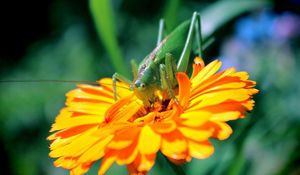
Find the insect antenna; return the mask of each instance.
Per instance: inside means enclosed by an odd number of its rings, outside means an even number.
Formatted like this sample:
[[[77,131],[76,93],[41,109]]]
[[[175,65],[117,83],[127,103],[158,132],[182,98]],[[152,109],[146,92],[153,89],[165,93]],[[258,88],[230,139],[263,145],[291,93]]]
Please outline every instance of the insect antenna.
[[[50,80],[50,79],[48,80],[40,79],[38,80],[0,80],[0,85],[2,84],[19,83],[82,83],[94,85],[111,85],[112,87],[112,84],[93,81],[81,80],[52,80],[54,79]],[[121,86],[115,85],[119,88],[123,88],[124,89],[130,90],[131,89],[123,86]]]
[[[95,84],[99,84],[99,83],[91,81],[81,80],[0,80],[0,84],[5,83],[42,83],[40,82],[47,83],[80,83]]]

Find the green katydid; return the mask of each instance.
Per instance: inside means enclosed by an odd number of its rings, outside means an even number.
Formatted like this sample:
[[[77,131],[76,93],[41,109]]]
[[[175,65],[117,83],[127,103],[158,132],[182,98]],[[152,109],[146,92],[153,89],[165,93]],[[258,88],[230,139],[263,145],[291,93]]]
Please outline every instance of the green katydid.
[[[164,27],[164,23],[163,20],[160,21],[158,38],[156,48],[147,56],[143,60],[138,67],[133,61],[132,64],[134,79],[132,82],[120,74],[116,73],[112,76],[113,82],[114,97],[117,101],[116,82],[118,80],[127,83],[134,92],[138,98],[142,100],[145,106],[150,106],[158,99],[156,92],[160,91],[167,96],[166,99],[173,99],[178,105],[178,101],[175,96],[174,89],[177,88],[176,72],[186,72],[192,47],[193,40],[196,38],[199,56],[201,57],[202,53],[202,43],[200,15],[196,12],[194,12],[191,20],[185,21],[172,32],[163,39],[162,39]],[[77,81],[55,80],[9,80],[7,81],[1,81],[1,83],[12,82],[85,82],[87,81]],[[206,47],[211,41],[208,40],[203,47]],[[95,84],[95,82],[88,82],[91,84]],[[196,30],[196,36],[194,35]]]
[[[142,100],[145,106],[149,106],[155,102],[158,98],[156,94],[157,91],[161,91],[167,95],[167,99],[173,99],[178,105],[178,101],[175,96],[174,90],[178,84],[176,78],[176,72],[186,72],[188,66],[190,55],[192,48],[192,42],[196,37],[198,48],[198,53],[201,58],[202,48],[201,24],[200,15],[196,12],[194,12],[191,20],[185,21],[180,25],[171,33],[162,40],[163,30],[163,20],[160,21],[158,40],[156,48],[147,56],[143,60],[138,66],[132,62],[134,79],[132,82],[116,72],[113,76],[114,99],[117,100],[116,83],[117,80],[124,82],[130,85],[131,88],[139,99]],[[195,37],[195,31],[198,32]],[[179,51],[181,54],[177,55]]]

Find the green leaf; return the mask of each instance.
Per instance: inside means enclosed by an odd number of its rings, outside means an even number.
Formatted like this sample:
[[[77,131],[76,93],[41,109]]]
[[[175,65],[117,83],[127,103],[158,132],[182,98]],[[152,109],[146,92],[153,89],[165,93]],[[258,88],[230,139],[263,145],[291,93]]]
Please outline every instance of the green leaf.
[[[177,20],[177,16],[180,4],[180,0],[168,0],[166,4],[166,6],[164,14],[164,18],[166,22],[166,25],[168,33],[174,29],[177,21],[175,20]]]
[[[242,171],[245,166],[246,162],[244,151],[244,148],[242,144],[238,149],[236,154],[232,162],[231,163],[231,167],[230,165],[228,174],[231,175],[237,175],[242,174]]]
[[[265,0],[234,0],[236,1],[228,0],[223,0],[215,3],[210,6],[201,12],[200,13],[202,22],[202,34],[204,39],[208,39],[211,36],[220,28],[234,18],[246,12],[263,7],[270,4],[269,1]]]
[[[115,19],[113,16],[113,13],[110,0],[90,0],[90,8],[97,32],[100,38],[103,43],[105,48],[109,55],[111,61],[116,71],[121,74],[127,77],[129,77],[129,71],[126,70],[125,62],[122,56],[121,50],[118,45],[116,34]]]

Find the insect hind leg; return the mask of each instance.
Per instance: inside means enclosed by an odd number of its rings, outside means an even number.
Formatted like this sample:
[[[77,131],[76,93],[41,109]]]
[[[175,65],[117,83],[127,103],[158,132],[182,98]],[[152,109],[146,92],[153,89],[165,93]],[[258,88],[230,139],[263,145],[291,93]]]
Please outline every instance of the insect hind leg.
[[[187,69],[189,58],[192,48],[192,42],[195,37],[194,36],[195,29],[196,27],[197,37],[196,35],[197,40],[198,50],[199,53],[198,53],[201,58],[202,54],[202,41],[201,26],[201,22],[200,15],[196,12],[194,12],[191,20],[189,30],[188,32],[186,41],[180,57],[177,66],[177,70],[181,72],[185,72]]]
[[[156,46],[158,46],[161,42],[162,41],[165,28],[165,24],[164,19],[160,19],[159,23],[158,36]]]

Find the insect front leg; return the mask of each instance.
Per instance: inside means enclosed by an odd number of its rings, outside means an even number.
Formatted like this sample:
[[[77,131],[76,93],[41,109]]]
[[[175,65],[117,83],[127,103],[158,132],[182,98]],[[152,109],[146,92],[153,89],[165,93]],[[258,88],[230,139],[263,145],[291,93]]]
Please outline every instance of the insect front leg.
[[[118,80],[125,83],[130,85],[131,83],[131,81],[124,76],[118,73],[114,73],[112,77],[113,89],[114,96],[114,100],[117,101],[117,91],[116,86],[117,80]]]
[[[191,20],[189,29],[186,41],[182,52],[177,65],[177,70],[180,72],[184,72],[188,69],[187,68],[189,61],[189,59],[192,47],[192,42],[194,38],[194,33],[196,28],[197,34],[198,32],[197,37],[198,53],[201,58],[202,54],[202,41],[201,26],[201,22],[200,15],[196,12],[194,12]],[[195,27],[196,26],[198,27]]]
[[[165,60],[165,64],[167,76],[169,78],[171,85],[172,88],[174,88],[178,83],[176,79],[176,75],[177,71],[175,59],[172,55],[173,54],[167,53],[166,52]]]
[[[179,105],[179,102],[175,95],[173,88],[177,85],[177,81],[175,76],[176,72],[176,63],[173,61],[175,60],[172,56],[171,54],[167,53],[165,59],[165,64],[160,64],[160,67],[159,72],[160,70],[161,85],[163,90],[167,90],[167,93],[168,91],[170,97],[174,100],[175,103]]]

